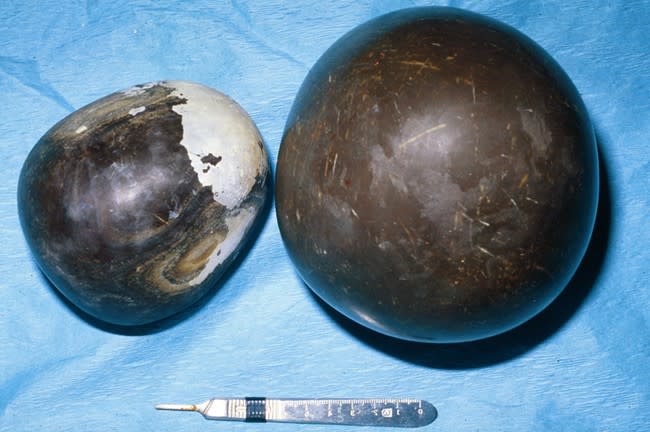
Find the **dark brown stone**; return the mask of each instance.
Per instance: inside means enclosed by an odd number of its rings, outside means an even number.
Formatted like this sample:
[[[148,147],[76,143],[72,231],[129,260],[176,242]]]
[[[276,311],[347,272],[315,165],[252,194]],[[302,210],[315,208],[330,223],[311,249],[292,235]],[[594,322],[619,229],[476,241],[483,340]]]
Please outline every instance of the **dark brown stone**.
[[[546,307],[568,283],[585,251],[594,222],[598,191],[598,166],[594,134],[582,101],[569,78],[546,52],[524,35],[494,20],[456,9],[430,7],[400,10],[363,24],[342,37],[316,63],[300,89],[287,122],[278,160],[276,194],[279,226],[290,255],[302,277],[315,293],[348,317],[385,334],[411,340],[434,342],[468,341],[494,335],[518,325]]]

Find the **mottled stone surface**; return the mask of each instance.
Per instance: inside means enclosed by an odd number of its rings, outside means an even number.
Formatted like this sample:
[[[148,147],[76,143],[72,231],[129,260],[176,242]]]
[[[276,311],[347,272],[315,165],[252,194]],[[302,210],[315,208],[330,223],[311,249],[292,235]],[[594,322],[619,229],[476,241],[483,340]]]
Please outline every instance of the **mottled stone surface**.
[[[179,81],[165,81],[137,86],[112,94],[76,111],[49,130],[36,145],[25,162],[20,178],[18,196],[20,217],[25,236],[42,270],[65,296],[84,311],[104,321],[122,325],[144,324],[170,316],[198,300],[216,283],[240,250],[266,198],[268,168],[268,158],[259,132],[245,111],[229,97],[202,85]]]
[[[433,342],[454,342],[472,340],[494,335],[522,323],[548,305],[566,285],[583,256],[594,224],[598,190],[598,165],[594,134],[583,104],[573,84],[556,63],[534,42],[509,27],[475,14],[444,8],[417,8],[385,15],[358,27],[336,42],[318,61],[303,83],[288,119],[280,151],[277,172],[277,206],[280,229],[289,252],[302,277],[317,294],[347,316],[380,332],[406,339]]]

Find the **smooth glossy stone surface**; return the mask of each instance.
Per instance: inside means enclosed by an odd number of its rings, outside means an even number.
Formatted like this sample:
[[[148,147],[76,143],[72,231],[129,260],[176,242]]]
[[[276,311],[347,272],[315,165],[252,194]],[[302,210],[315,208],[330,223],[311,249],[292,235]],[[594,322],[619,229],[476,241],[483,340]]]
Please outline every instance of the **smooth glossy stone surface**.
[[[526,36],[494,20],[461,10],[429,7],[403,10],[379,17],[352,30],[332,46],[313,67],[297,95],[285,129],[277,166],[277,217],[286,247],[301,276],[317,295],[351,319],[387,335],[425,342],[461,342],[487,337],[511,329],[541,311],[561,292],[575,271],[587,247],[595,219],[598,190],[598,162],[594,135],[584,105],[571,81],[552,58]]]
[[[240,250],[267,196],[268,158],[259,132],[247,113],[233,100],[220,92],[198,84],[180,81],[165,81],[136,86],[110,95],[76,111],[49,130],[29,154],[21,173],[18,196],[20,218],[27,241],[42,270],[58,289],[79,308],[101,320],[120,325],[136,325],[156,321],[178,312],[202,297],[223,274]]]

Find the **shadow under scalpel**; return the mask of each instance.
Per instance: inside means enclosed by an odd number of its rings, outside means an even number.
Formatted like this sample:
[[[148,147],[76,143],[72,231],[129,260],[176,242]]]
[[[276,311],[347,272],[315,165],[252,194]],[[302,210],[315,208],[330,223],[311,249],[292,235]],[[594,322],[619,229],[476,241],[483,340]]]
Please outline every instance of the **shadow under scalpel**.
[[[577,271],[564,291],[543,311],[532,319],[510,331],[490,338],[472,342],[452,344],[431,344],[406,341],[386,336],[368,329],[345,317],[326,304],[314,294],[316,300],[336,323],[367,345],[388,355],[411,363],[432,368],[449,369],[468,369],[485,367],[507,361],[520,356],[546,340],[562,328],[579,309],[595,285],[607,253],[611,227],[611,193],[606,160],[599,144],[600,193],[594,231],[585,255]],[[600,144],[601,139],[596,137]]]
[[[273,206],[273,173],[270,169],[267,180],[267,194],[265,202],[256,218],[244,244],[235,259],[227,264],[227,270],[223,275],[208,292],[193,304],[172,316],[147,324],[132,326],[124,326],[108,323],[98,319],[80,309],[64,296],[51,282],[45,274],[41,272],[42,278],[61,301],[74,313],[86,323],[106,332],[129,336],[138,336],[158,333],[171,328],[194,315],[208,302],[214,297],[219,290],[233,275],[237,270],[256,242],[269,219],[270,212]]]

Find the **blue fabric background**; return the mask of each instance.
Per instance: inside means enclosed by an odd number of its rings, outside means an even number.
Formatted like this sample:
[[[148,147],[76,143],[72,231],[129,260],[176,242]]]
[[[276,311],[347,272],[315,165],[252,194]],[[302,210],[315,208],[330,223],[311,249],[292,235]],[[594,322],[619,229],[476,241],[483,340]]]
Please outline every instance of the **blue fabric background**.
[[[46,281],[29,253],[20,230],[16,210],[16,185],[21,166],[31,147],[47,129],[70,112],[106,94],[139,83],[168,78],[198,81],[231,95],[250,113],[264,136],[274,167],[284,123],[299,85],[314,62],[342,33],[375,16],[398,8],[429,3],[422,1],[362,1],[280,0],[227,2],[154,0],[19,1],[2,0],[0,12],[0,431],[208,431],[212,430],[327,431],[342,428],[268,424],[213,424],[195,414],[154,411],[155,402],[198,402],[213,396],[358,397],[408,397],[428,399],[439,408],[439,418],[426,431],[650,431],[650,276],[648,272],[650,236],[650,1],[607,1],[454,1],[445,3],[483,13],[518,28],[546,48],[566,70],[583,96],[597,130],[603,180],[596,232],[583,265],[563,295],[536,319],[505,335],[473,344],[432,346],[398,342],[371,333],[343,319],[316,300],[296,275],[281,243],[273,210],[246,255],[210,298],[181,317],[142,334],[123,334],[78,315]]]

